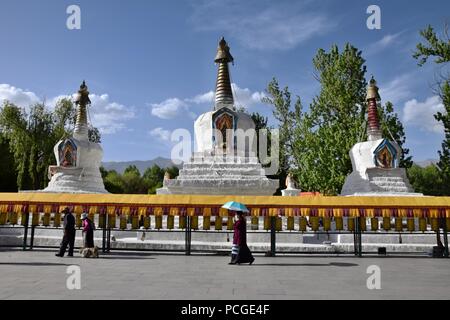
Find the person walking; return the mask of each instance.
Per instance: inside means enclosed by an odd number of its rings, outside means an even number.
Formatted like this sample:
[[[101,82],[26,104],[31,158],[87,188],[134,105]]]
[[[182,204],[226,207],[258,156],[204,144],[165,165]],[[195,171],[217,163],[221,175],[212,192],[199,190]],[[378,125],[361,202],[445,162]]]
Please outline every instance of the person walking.
[[[94,228],[95,230],[94,224],[88,217],[88,213],[83,213],[82,216],[82,224],[83,232],[82,230],[83,238],[83,244],[84,248],[94,248]]]
[[[247,245],[246,232],[246,224],[245,213],[241,211],[237,211],[235,214],[235,222],[233,228],[234,232],[233,236],[233,240],[231,260],[230,264],[234,265],[235,264],[248,263],[251,265],[255,260],[250,250]]]
[[[54,256],[63,257],[68,245],[69,247],[68,256],[72,257],[73,255],[76,231],[75,226],[75,219],[67,206],[62,212],[64,215],[64,221],[63,223],[64,233],[59,252]]]

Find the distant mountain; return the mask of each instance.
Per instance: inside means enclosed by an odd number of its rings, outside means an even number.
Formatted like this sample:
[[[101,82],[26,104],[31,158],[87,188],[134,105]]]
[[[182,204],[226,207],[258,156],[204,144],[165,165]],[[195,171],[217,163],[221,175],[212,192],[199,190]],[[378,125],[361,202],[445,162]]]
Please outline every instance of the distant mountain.
[[[436,165],[438,161],[439,160],[433,159],[426,159],[426,160],[415,162],[414,163],[419,166],[424,168],[428,166],[433,164]]]
[[[123,173],[127,167],[131,165],[135,165],[139,170],[143,174],[146,169],[156,164],[157,165],[162,168],[168,168],[166,167],[176,166],[180,168],[183,166],[181,165],[175,165],[170,159],[159,157],[152,160],[147,160],[143,161],[141,160],[122,162],[103,162],[102,165],[106,170],[114,170],[119,173]]]

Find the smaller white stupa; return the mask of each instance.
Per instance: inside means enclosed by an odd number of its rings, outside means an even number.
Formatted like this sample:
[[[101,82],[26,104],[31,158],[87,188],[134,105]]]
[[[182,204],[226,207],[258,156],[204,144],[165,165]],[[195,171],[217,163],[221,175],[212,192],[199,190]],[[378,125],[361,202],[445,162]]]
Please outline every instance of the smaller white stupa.
[[[383,138],[378,116],[377,103],[380,99],[376,82],[373,78],[370,81],[367,94],[368,108],[368,141],[355,144],[350,151],[350,155],[353,171],[347,178],[341,191],[341,195],[372,196],[376,195],[385,196],[419,196],[423,194],[414,193],[413,189],[408,180],[405,169],[399,167],[399,160],[402,154],[402,150],[396,142]]]
[[[87,112],[87,106],[91,103],[87,86],[83,80],[83,82],[74,101],[77,107],[77,117],[73,136],[61,140],[55,145],[54,149],[57,165],[49,167],[49,178],[51,179],[47,187],[41,192],[66,193],[108,193],[105,189],[100,171],[100,167],[103,155],[103,150],[99,143],[89,141],[88,133]]]

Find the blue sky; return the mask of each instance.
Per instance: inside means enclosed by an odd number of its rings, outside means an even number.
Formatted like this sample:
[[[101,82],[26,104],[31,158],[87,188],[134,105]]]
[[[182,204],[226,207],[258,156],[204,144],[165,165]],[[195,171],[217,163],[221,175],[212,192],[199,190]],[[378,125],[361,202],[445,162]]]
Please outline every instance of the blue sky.
[[[392,101],[406,128],[407,144],[416,161],[437,157],[444,132],[431,115],[443,107],[431,89],[439,68],[432,64],[419,68],[411,55],[420,38],[418,31],[430,23],[440,32],[449,20],[450,1],[363,1],[359,0],[289,1],[182,1],[106,0],[84,1],[44,0],[38,1],[0,0],[0,100],[8,99],[25,107],[44,98],[50,106],[58,97],[75,93],[83,79],[87,81],[93,103],[90,113],[93,124],[102,130],[105,161],[145,160],[159,156],[170,157],[170,132],[179,127],[192,131],[195,117],[212,108],[212,91],[215,85],[216,67],[213,62],[219,37],[225,36],[235,60],[231,71],[238,103],[245,105],[250,113],[256,111],[272,118],[270,107],[259,102],[269,81],[276,76],[282,86],[288,85],[293,93],[300,95],[306,108],[320,89],[313,76],[312,59],[319,48],[327,50],[334,44],[351,43],[363,51],[368,70],[367,77],[374,73],[381,90],[382,99]],[[370,30],[366,27],[367,7],[375,3],[381,7],[381,30]],[[66,8],[73,3],[81,7],[81,30],[68,30]]]

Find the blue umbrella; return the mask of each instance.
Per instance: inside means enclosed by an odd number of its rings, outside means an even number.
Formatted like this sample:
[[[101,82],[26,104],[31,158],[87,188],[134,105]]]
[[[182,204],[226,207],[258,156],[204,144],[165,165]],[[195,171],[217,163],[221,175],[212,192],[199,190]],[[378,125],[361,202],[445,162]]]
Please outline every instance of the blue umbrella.
[[[241,203],[233,201],[230,201],[226,203],[221,207],[230,210],[236,211],[249,212],[249,211],[245,205]]]

